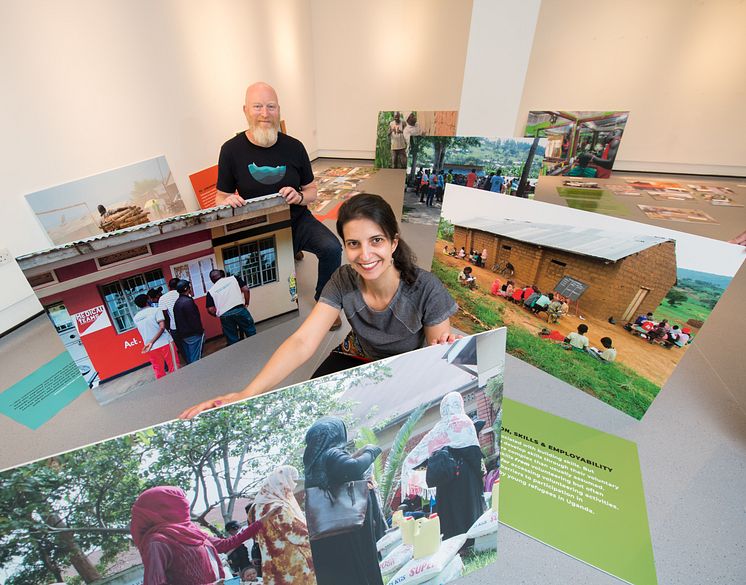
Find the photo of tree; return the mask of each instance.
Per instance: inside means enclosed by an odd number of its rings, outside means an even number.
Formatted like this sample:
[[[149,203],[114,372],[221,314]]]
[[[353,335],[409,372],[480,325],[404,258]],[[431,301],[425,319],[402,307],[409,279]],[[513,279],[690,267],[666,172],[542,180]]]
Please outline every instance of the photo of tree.
[[[412,139],[417,136],[454,136],[456,131],[458,112],[454,111],[381,111],[378,115],[375,154],[375,168],[405,168],[406,162]]]
[[[546,139],[430,136],[412,139],[407,165],[403,213],[402,218],[404,222],[437,225],[445,186],[452,184],[525,198],[533,194],[541,171],[546,145]]]
[[[284,495],[299,525],[301,540],[288,540],[282,548],[309,547],[304,514],[304,456],[309,428],[331,417],[345,426],[350,454],[362,446],[380,455],[367,471],[386,523],[377,527],[391,542],[402,538],[392,519],[404,498],[400,485],[407,456],[446,415],[440,405],[446,396],[462,405],[460,417],[474,427],[470,432],[478,455],[494,467],[499,453],[505,338],[504,329],[382,360],[203,413],[195,419],[174,421],[0,472],[0,580],[9,585],[31,585],[96,583],[109,577],[124,585],[142,583],[146,566],[133,538],[135,503],[153,491],[181,494],[191,533],[210,539],[220,553],[220,570],[226,579],[239,573],[227,553],[236,548],[235,537],[228,536],[233,522],[242,526],[255,520],[272,477],[293,467],[299,474]],[[463,574],[496,560],[496,521],[493,531],[486,531],[482,549],[466,552],[460,570]],[[264,583],[281,583],[267,574],[271,565],[270,548],[261,532],[252,538],[263,547]],[[266,531],[278,526],[285,510],[275,519],[263,516]],[[418,382],[412,383],[411,371],[427,372]],[[412,390],[402,396],[403,384]]]

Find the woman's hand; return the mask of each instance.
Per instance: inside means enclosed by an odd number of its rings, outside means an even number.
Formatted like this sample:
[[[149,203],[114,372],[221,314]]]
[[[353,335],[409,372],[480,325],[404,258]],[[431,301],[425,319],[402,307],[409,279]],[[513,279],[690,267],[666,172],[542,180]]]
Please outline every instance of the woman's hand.
[[[231,393],[205,401],[188,408],[181,413],[178,418],[183,419],[189,419],[193,418],[202,412],[220,406],[234,402],[240,399],[239,393]]]
[[[448,344],[452,343],[457,340],[463,338],[463,335],[457,334],[450,332],[444,332],[438,337],[433,339],[430,345]]]

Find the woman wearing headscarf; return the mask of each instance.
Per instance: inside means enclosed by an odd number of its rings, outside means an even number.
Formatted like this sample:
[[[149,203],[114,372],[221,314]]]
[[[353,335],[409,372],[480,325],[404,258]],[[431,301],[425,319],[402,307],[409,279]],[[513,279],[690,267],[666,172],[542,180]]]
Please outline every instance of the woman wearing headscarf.
[[[374,500],[375,496],[370,489],[364,525],[350,532],[311,541],[314,568],[318,585],[383,585],[378,562],[375,533]],[[312,425],[306,434],[306,448],[303,457],[306,489],[316,487],[326,490],[332,490],[344,483],[363,479],[367,470],[381,452],[380,448],[368,445],[354,455],[347,453],[347,430],[342,420],[325,416]]]
[[[262,520],[255,522],[233,537],[226,539],[209,536],[191,521],[189,503],[183,490],[177,487],[159,486],[143,491],[132,506],[130,530],[134,543],[138,549],[144,565],[144,585],[202,585],[214,583],[225,576],[218,554],[229,552],[245,541],[255,536],[263,527]]]
[[[441,419],[420,441],[412,450],[405,459],[402,472],[402,493],[406,495],[409,488],[410,478],[414,470],[424,464],[435,451],[447,446],[455,461],[460,462],[459,473],[454,479],[436,489],[437,512],[440,519],[441,532],[444,539],[466,533],[472,525],[484,512],[482,454],[479,444],[475,423],[465,414],[463,398],[459,392],[450,392],[442,400],[440,406]]]
[[[273,508],[279,508],[279,513],[266,522],[262,531],[256,538],[261,550],[263,583],[271,585],[316,585],[316,580],[314,574],[312,557],[305,517],[293,493],[300,475],[295,467],[284,465],[275,469],[264,481],[255,499],[254,508],[256,518],[263,519]]]

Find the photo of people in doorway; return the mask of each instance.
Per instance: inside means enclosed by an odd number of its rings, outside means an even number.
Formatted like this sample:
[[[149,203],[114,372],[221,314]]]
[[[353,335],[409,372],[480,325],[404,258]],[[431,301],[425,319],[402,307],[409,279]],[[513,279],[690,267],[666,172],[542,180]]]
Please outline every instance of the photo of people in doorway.
[[[289,222],[290,212],[281,195],[272,195],[254,199],[247,205],[238,209],[215,208],[184,214],[23,255],[16,260],[64,344],[101,405],[110,403],[154,380],[159,379],[257,333],[255,324],[298,311],[292,238]]]

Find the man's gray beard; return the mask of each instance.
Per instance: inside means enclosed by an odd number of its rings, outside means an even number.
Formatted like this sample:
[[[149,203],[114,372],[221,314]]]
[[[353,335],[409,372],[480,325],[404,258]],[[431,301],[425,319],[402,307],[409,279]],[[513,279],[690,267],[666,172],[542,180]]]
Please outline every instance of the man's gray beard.
[[[279,128],[275,127],[270,128],[254,127],[250,129],[252,141],[259,146],[266,147],[272,146],[277,142],[278,132]]]

